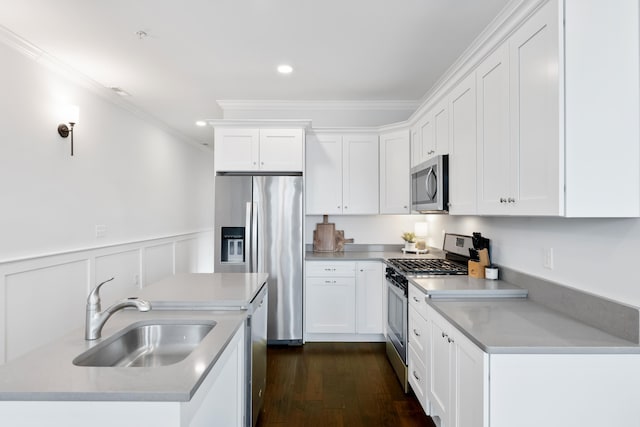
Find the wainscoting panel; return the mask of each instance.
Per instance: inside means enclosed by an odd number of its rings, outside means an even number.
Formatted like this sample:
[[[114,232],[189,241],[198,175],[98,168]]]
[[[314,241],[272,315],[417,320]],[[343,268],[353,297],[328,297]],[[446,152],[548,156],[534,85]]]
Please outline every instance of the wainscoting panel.
[[[140,287],[141,280],[140,265],[140,250],[136,249],[123,252],[118,252],[107,255],[99,256],[95,257],[95,282],[91,286],[91,290],[100,283],[113,277],[114,280],[104,285],[100,290],[101,304],[103,309],[109,306],[118,300],[136,295],[137,291]]]
[[[172,275],[174,271],[187,272],[212,272],[213,234],[210,230],[200,232],[190,233],[92,248],[83,248],[57,253],[40,254],[13,260],[0,261],[0,365],[16,358],[38,347],[54,341],[76,329],[82,339],[85,320],[86,299],[89,292],[99,283],[112,277],[116,278],[101,289],[102,309],[106,308],[118,299],[136,295],[139,288]]]
[[[174,243],[170,242],[164,244],[146,247],[144,250],[144,286],[158,281],[174,274]]]
[[[57,340],[84,322],[87,279],[89,262],[85,259],[70,263],[8,275],[6,281],[6,360],[11,360],[47,343]]]
[[[198,261],[197,257],[198,249],[198,240],[194,238],[195,239],[187,239],[175,242],[175,273],[193,272],[198,271]]]

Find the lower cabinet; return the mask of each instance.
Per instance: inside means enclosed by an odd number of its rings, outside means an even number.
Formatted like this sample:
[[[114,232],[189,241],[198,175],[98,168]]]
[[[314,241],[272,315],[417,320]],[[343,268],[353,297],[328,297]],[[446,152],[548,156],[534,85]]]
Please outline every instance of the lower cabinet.
[[[353,340],[378,338],[381,342],[384,338],[384,281],[382,263],[369,261],[356,262],[348,261],[329,262],[307,261],[305,279],[305,340],[309,341],[320,340],[351,341]]]
[[[488,427],[488,413],[485,409],[486,386],[488,385],[488,355],[477,347],[441,316],[429,307],[428,312],[428,322],[430,326],[431,338],[429,349],[431,364],[430,382],[427,389],[427,398],[431,405],[432,411],[431,415],[440,418],[442,427]]]

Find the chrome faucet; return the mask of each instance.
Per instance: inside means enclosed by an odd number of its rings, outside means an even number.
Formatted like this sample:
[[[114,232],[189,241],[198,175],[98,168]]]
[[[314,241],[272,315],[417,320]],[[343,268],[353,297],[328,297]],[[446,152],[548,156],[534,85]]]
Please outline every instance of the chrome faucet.
[[[151,309],[149,302],[132,297],[118,301],[101,313],[101,303],[99,293],[100,286],[115,279],[113,277],[105,281],[97,285],[90,293],[87,300],[86,313],[85,340],[94,340],[100,338],[102,329],[107,320],[116,312],[127,307],[134,307],[143,313]]]

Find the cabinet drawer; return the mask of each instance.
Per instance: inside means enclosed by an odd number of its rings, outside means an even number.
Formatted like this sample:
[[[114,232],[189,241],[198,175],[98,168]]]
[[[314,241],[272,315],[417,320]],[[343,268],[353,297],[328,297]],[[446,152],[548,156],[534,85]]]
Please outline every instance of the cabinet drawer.
[[[355,262],[336,262],[332,263],[318,262],[306,262],[306,277],[355,277],[356,266]]]
[[[425,318],[427,317],[427,311],[426,294],[414,286],[415,285],[410,284],[409,289],[409,306],[414,307],[419,314]]]
[[[425,360],[423,355],[425,355],[428,341],[428,333],[429,331],[427,321],[413,307],[409,307],[409,324],[408,337],[409,343],[421,357],[423,364]]]
[[[430,410],[426,392],[427,392],[427,386],[428,380],[426,374],[426,370],[425,366],[414,350],[409,346],[408,361],[408,380],[417,398],[427,415],[430,415]]]

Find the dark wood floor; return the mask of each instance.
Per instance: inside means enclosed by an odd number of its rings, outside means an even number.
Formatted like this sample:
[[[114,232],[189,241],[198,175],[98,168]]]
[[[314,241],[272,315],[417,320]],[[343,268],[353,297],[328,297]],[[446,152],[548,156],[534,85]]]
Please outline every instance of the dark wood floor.
[[[277,426],[320,426],[324,427],[341,426],[355,427],[360,426],[420,426],[435,427],[430,418],[426,416],[413,394],[405,395],[386,357],[384,343],[309,343],[299,347],[268,347],[267,385],[264,409],[258,421],[258,427]]]

